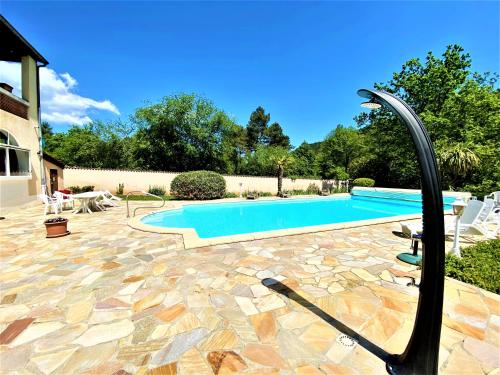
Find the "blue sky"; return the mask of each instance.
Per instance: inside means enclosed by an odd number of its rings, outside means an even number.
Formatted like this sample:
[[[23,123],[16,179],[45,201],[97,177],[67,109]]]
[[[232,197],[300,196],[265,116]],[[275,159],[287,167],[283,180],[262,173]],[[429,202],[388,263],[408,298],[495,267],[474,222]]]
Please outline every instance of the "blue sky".
[[[474,71],[499,71],[499,2],[334,2],[322,3],[274,2],[204,3],[136,2],[17,2],[3,0],[0,8],[3,15],[49,60],[56,86],[64,82],[67,101],[76,100],[79,113],[87,118],[112,119],[120,116],[125,119],[138,107],[149,101],[157,101],[163,96],[180,92],[196,92],[205,95],[245,126],[252,110],[261,105],[271,113],[271,121],[278,121],[290,136],[294,145],[321,140],[338,123],[353,125],[352,117],[361,111],[355,90],[388,80],[410,57],[424,57],[429,50],[440,55],[448,44],[459,43],[472,55]],[[57,130],[67,129],[63,116],[52,121]],[[47,107],[58,105],[47,101]]]

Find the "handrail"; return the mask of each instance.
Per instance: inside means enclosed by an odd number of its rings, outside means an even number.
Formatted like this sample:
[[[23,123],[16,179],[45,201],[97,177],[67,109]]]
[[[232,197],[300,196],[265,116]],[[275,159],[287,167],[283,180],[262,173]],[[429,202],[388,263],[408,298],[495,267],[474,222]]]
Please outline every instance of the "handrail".
[[[165,199],[162,197],[143,191],[130,191],[126,196],[127,214],[127,218],[131,217],[130,216],[129,209],[129,199],[128,201],[129,196],[133,193],[137,193],[139,192],[144,194],[147,195],[158,198],[162,200],[162,205],[160,206],[146,206],[136,207],[133,212],[133,217],[135,217],[135,214],[138,209],[147,208],[159,208],[157,209],[164,207],[165,203]]]

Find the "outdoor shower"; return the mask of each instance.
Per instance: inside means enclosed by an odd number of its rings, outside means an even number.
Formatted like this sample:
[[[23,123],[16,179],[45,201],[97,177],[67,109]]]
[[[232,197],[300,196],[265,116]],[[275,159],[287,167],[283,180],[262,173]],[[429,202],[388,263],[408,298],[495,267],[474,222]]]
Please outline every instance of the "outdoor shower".
[[[386,362],[386,368],[390,374],[438,374],[438,361],[443,305],[445,262],[443,201],[441,185],[434,150],[427,132],[421,120],[411,108],[402,100],[387,92],[362,89],[356,93],[369,101],[361,104],[364,108],[375,109],[384,106],[396,115],[406,126],[414,144],[420,169],[423,210],[422,258],[418,305],[412,334],[406,348],[402,354],[390,356]]]

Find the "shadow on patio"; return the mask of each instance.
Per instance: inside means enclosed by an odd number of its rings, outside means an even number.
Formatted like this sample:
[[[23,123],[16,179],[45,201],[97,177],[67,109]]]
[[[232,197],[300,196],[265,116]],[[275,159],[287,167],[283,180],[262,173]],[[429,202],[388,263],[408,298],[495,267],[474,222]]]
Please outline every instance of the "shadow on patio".
[[[387,361],[392,355],[356,332],[315,305],[298,294],[292,289],[277,280],[270,278],[262,279],[262,284],[267,287],[284,296],[293,300],[319,317],[339,331],[355,340],[364,348],[382,360]]]

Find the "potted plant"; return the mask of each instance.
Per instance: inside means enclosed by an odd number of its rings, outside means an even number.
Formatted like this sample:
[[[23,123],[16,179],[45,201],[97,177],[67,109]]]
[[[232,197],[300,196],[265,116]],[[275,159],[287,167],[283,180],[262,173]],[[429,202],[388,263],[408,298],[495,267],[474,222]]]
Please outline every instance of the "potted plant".
[[[56,218],[51,218],[44,221],[46,228],[47,235],[46,236],[47,238],[51,238],[64,236],[70,234],[70,231],[67,230],[67,227],[68,219],[61,217],[54,217]]]

